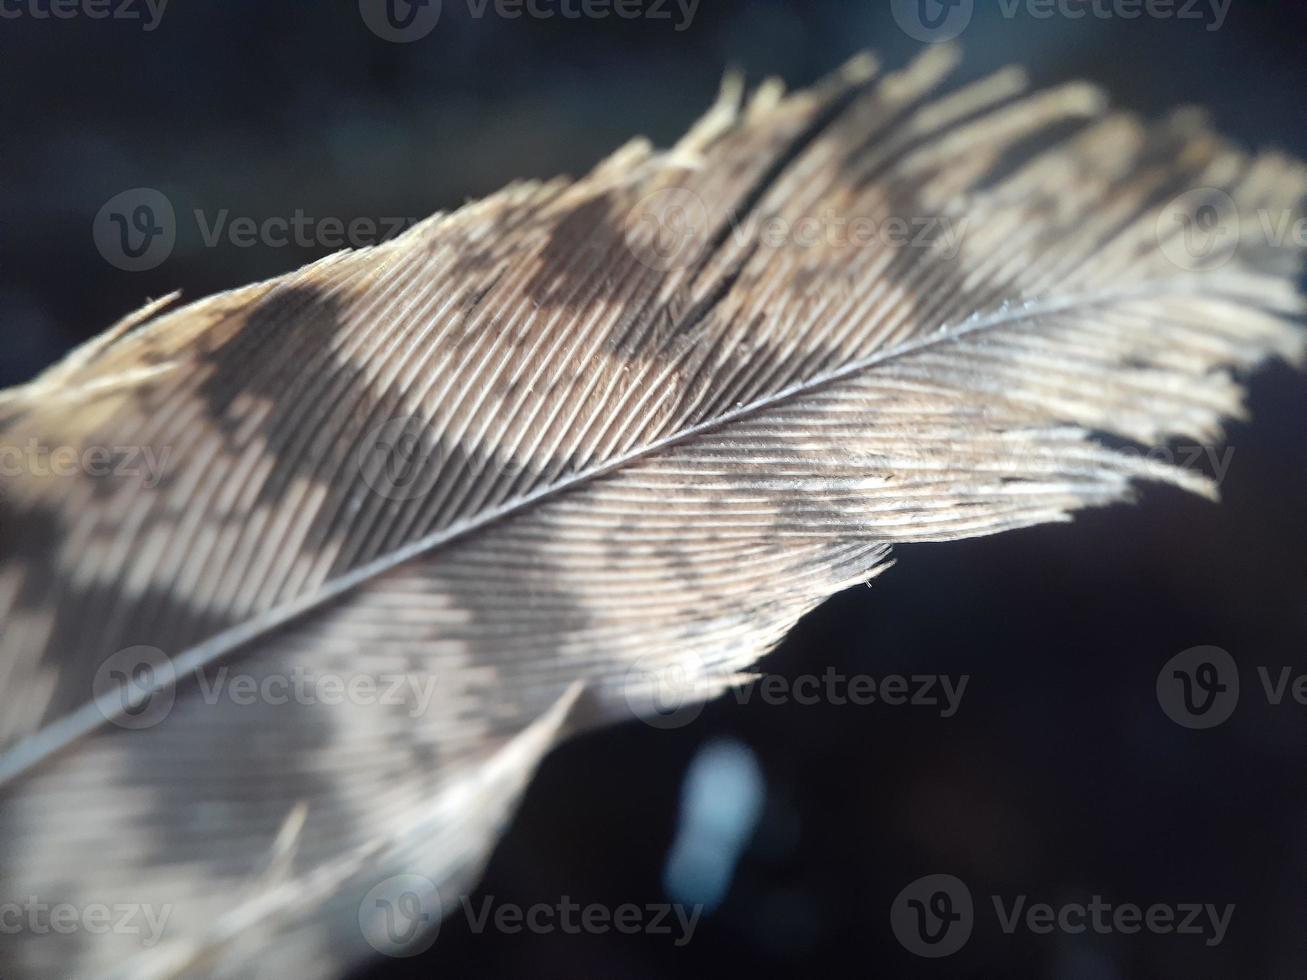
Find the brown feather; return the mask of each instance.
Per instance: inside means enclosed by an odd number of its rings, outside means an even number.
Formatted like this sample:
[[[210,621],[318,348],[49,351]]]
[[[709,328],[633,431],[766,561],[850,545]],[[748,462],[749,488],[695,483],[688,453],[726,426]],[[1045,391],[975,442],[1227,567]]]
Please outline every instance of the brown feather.
[[[632,142],[582,180],[519,184],[373,248],[341,253],[282,277],[177,308],[171,296],[129,318],[27,386],[0,394],[0,438],[5,446],[63,446],[137,456],[136,472],[67,476],[36,467],[5,480],[0,498],[0,901],[35,894],[47,902],[148,904],[171,912],[156,946],[133,936],[18,934],[0,952],[5,975],[330,975],[374,951],[360,903],[392,875],[429,878],[447,905],[468,890],[541,755],[572,729],[647,714],[673,672],[690,702],[720,693],[825,596],[880,572],[894,543],[949,540],[1052,521],[1127,497],[1139,477],[1215,492],[1201,476],[1105,447],[1096,432],[1152,445],[1178,435],[1210,441],[1242,406],[1235,373],[1304,353],[1296,253],[1244,238],[1215,253],[1186,252],[1184,207],[1292,210],[1307,186],[1302,165],[1274,155],[1248,156],[1213,136],[1193,111],[1145,126],[1081,83],[1028,97],[1015,69],[931,101],[957,54],[940,47],[880,82],[865,55],[815,89],[787,96],[771,81],[741,105],[738,81],[671,152]],[[400,685],[394,703],[326,702],[322,678]],[[314,695],[274,703],[298,675]],[[259,693],[247,704],[233,696],[236,675]]]

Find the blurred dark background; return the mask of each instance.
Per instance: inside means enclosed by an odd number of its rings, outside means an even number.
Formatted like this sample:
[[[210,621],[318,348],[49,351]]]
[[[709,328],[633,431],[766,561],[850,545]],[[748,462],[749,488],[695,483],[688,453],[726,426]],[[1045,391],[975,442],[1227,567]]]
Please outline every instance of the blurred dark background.
[[[624,978],[846,976],[997,978],[1303,978],[1307,968],[1307,706],[1267,703],[1255,670],[1307,669],[1307,380],[1276,366],[1252,384],[1253,423],[1234,425],[1222,507],[1150,487],[1137,507],[1090,513],[1073,523],[965,543],[902,550],[895,570],[816,611],[761,668],[771,674],[968,674],[971,679],[956,716],[925,707],[715,702],[690,726],[662,731],[636,723],[571,742],[547,761],[473,902],[642,904],[701,898],[714,890],[666,869],[679,831],[685,774],[697,758],[704,778],[693,803],[729,815],[756,767],[759,816],[738,819],[727,891],[681,948],[667,935],[475,933],[461,913],[449,918],[432,950],[413,960],[381,961],[369,976]],[[40,18],[49,0],[5,0],[0,26],[0,383],[20,382],[142,302],[181,287],[189,298],[280,273],[334,250],[327,245],[209,244],[194,215],[241,217],[419,218],[523,177],[582,172],[634,133],[669,144],[709,102],[728,63],[804,85],[864,47],[896,67],[921,46],[897,24],[889,0],[701,0],[688,24],[674,0],[664,20],[471,17],[468,0],[445,0],[440,21],[424,38],[396,44],[370,31],[356,1],[173,0],[158,19],[138,0],[139,19]],[[1307,5],[1295,2],[1194,3],[1185,17],[1040,17],[983,0],[963,34],[966,78],[1018,60],[1042,83],[1083,76],[1103,84],[1118,102],[1149,113],[1197,101],[1238,141],[1307,154]],[[1235,904],[1228,935],[1215,947],[1192,935],[1002,932],[988,896],[1014,901]],[[918,959],[895,940],[889,908],[909,881],[940,872],[964,880],[977,902],[976,929],[965,949],[944,960]],[[1244,690],[1235,715],[1213,730],[1191,731],[1167,719],[1154,690],[1160,668],[1183,649],[1210,643],[1237,660]],[[124,272],[101,256],[91,232],[96,213],[117,193],[144,186],[164,192],[177,212],[176,247],[152,269]]]

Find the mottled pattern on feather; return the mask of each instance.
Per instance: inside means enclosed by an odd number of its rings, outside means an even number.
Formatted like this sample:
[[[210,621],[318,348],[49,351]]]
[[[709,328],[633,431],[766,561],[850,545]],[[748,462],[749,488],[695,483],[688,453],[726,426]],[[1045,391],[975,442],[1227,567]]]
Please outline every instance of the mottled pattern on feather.
[[[1094,431],[1151,443],[1176,435],[1210,439],[1241,406],[1232,371],[1303,352],[1292,256],[1248,243],[1219,268],[1195,275],[1168,259],[1156,219],[1167,200],[1192,187],[1223,188],[1243,209],[1294,207],[1306,186],[1301,165],[1272,155],[1249,158],[1212,136],[1192,111],[1147,128],[1081,84],[1022,99],[1023,77],[1012,70],[931,102],[956,56],[942,47],[876,84],[861,58],[817,89],[785,97],[770,83],[740,107],[734,89],[668,154],[632,142],[583,180],[517,185],[375,248],[339,254],[281,278],[176,309],[149,308],[26,387],[0,395],[0,440],[84,446],[152,446],[168,463],[156,486],[121,478],[18,477],[0,493],[0,747],[37,745],[42,727],[87,704],[96,671],[115,650],[145,643],[175,657],[208,643],[207,683],[229,668],[261,682],[307,667],[324,673],[404,675],[433,693],[387,706],[205,702],[202,683],[184,675],[168,718],[144,732],[103,725],[0,787],[0,899],[171,904],[164,944],[144,951],[133,937],[19,936],[0,952],[0,971],[166,976],[203,966],[225,976],[328,975],[369,952],[355,920],[361,895],[387,874],[423,873],[453,900],[467,890],[536,762],[568,729],[631,717],[632,688],[663,664],[691,668],[705,698],[731,683],[823,597],[882,570],[892,543],[953,539],[1066,518],[1075,509],[1121,500],[1140,476],[1211,491],[1201,478],[1102,448]],[[768,241],[750,229],[829,213],[871,219],[933,217],[966,223],[956,249]],[[380,426],[408,418],[429,478],[416,493],[380,494],[365,451]],[[641,237],[652,206],[688,205],[696,221],[671,260]],[[303,803],[292,851],[270,879],[278,837]],[[1079,133],[1020,152],[1060,121],[1091,118]]]

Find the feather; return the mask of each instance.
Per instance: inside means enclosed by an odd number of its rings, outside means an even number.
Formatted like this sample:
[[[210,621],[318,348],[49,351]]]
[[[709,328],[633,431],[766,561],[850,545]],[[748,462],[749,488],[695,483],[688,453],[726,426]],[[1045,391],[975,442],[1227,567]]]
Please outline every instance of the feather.
[[[787,95],[773,80],[745,99],[739,79],[671,151],[632,141],[582,180],[520,183],[372,248],[341,252],[288,275],[182,306],[169,296],[134,314],[27,385],[0,394],[0,442],[27,461],[0,492],[0,902],[166,909],[159,935],[23,927],[0,945],[0,974],[22,976],[334,976],[386,945],[369,932],[378,889],[417,879],[426,926],[468,890],[541,757],[572,731],[658,712],[669,693],[694,704],[723,691],[824,597],[884,570],[892,544],[951,540],[1048,522],[1126,498],[1141,478],[1215,495],[1206,478],[1108,445],[1219,438],[1222,419],[1242,415],[1240,375],[1269,358],[1303,359],[1298,253],[1206,223],[1220,248],[1191,248],[1193,207],[1220,218],[1296,208],[1307,184],[1303,166],[1276,154],[1249,156],[1216,137],[1192,109],[1146,126],[1081,83],[1030,96],[1013,68],[936,99],[958,55],[940,46],[888,76],[863,55],[814,89]]]

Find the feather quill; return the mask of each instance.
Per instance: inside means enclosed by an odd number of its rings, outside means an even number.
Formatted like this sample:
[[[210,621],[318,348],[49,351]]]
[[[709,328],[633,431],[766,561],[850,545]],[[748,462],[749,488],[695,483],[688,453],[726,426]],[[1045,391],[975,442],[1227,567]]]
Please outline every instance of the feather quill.
[[[0,442],[161,459],[157,481],[125,467],[70,476],[30,466],[0,487],[0,902],[151,907],[168,913],[160,936],[23,928],[0,941],[0,974],[19,976],[333,976],[376,952],[365,900],[395,875],[424,877],[447,906],[467,892],[538,762],[567,733],[654,710],[672,672],[693,701],[728,688],[806,612],[835,591],[879,574],[893,544],[956,539],[1051,521],[1126,498],[1139,478],[1215,494],[1205,477],[1107,447],[1101,434],[1152,446],[1173,437],[1212,440],[1243,405],[1237,376],[1271,357],[1302,360],[1300,254],[1237,234],[1220,256],[1187,252],[1174,201],[1229,202],[1238,216],[1299,206],[1307,170],[1278,154],[1247,155],[1214,136],[1193,110],[1147,126],[1079,83],[1031,96],[1014,68],[935,99],[958,54],[941,46],[889,76],[863,55],[812,90],[787,95],[774,81],[745,98],[738,80],[670,152],[635,140],[580,180],[517,184],[373,248],[342,252],[285,276],[178,307],[175,296],[150,304],[27,385],[0,394]],[[919,240],[925,222],[961,233]],[[332,676],[347,694],[325,697]]]

